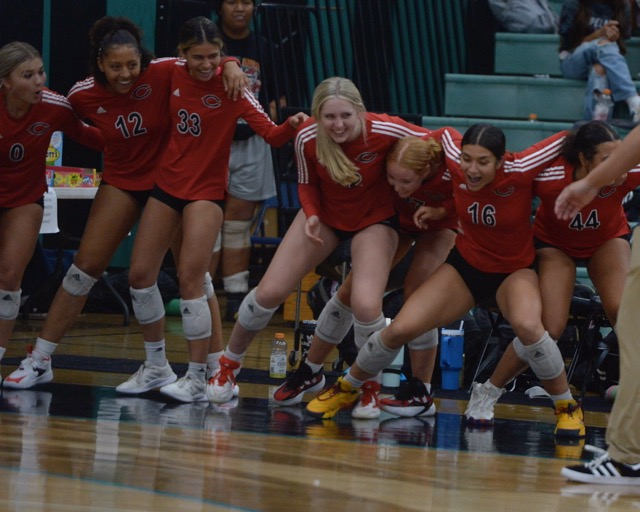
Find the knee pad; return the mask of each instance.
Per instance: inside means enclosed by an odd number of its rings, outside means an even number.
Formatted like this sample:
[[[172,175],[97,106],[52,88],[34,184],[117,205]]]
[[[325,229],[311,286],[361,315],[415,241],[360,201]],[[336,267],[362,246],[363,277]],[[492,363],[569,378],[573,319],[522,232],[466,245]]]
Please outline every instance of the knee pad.
[[[250,272],[246,270],[223,278],[223,283],[225,292],[230,293],[247,293],[249,289],[249,282]]]
[[[75,264],[71,264],[62,282],[63,289],[73,296],[84,296],[88,294],[93,286],[98,280],[79,269]]]
[[[359,351],[364,346],[368,339],[373,333],[381,330],[387,326],[386,318],[381,314],[377,319],[369,323],[362,323],[355,319],[354,320],[354,340]]]
[[[542,380],[550,380],[560,375],[565,369],[564,362],[560,351],[553,339],[549,335],[545,330],[543,337],[538,341],[531,345],[524,345],[518,337],[514,338],[513,343],[514,350],[519,358],[524,362],[528,363],[535,375]]]
[[[210,337],[212,331],[211,316],[206,295],[196,299],[180,300],[180,308],[182,319],[183,331],[187,340],[198,340]]]
[[[352,310],[342,303],[335,294],[334,294],[323,308],[316,323],[315,334],[322,340],[335,345],[339,344],[349,331],[353,322]]]
[[[221,251],[222,247],[222,231],[219,231],[214,244],[213,253],[216,253]]]
[[[21,289],[17,291],[12,291],[0,290],[0,320],[13,320],[18,317],[22,291]]]
[[[223,222],[222,235],[222,247],[227,248],[243,249],[244,248],[250,247],[250,232],[252,221],[229,220]]]
[[[205,272],[204,285],[204,293],[207,299],[207,300],[213,297],[215,291],[214,288],[211,276],[209,272]]]
[[[426,350],[432,348],[438,347],[438,329],[433,329],[415,338],[408,343],[408,347],[413,350]]]
[[[256,289],[252,289],[242,302],[238,312],[238,321],[242,327],[250,331],[258,331],[266,327],[271,319],[277,308],[268,309],[259,305],[256,300]]]
[[[364,371],[372,375],[376,375],[391,364],[400,351],[400,348],[394,349],[389,348],[384,345],[381,339],[380,331],[375,331],[369,338],[359,352],[355,363]]]
[[[164,304],[156,282],[153,286],[143,289],[138,289],[130,288],[134,313],[137,319],[140,324],[149,324],[157,321],[163,318],[165,314]]]

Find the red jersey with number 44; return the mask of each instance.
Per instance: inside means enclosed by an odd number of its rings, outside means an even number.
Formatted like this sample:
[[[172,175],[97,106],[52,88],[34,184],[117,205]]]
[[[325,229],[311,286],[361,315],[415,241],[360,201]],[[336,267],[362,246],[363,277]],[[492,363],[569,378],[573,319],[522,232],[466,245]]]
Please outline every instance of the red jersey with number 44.
[[[602,188],[594,199],[570,220],[559,220],[554,211],[555,200],[563,189],[573,182],[574,168],[561,156],[539,175],[535,180],[534,193],[541,201],[535,216],[534,229],[534,236],[541,240],[558,248],[572,258],[589,258],[604,242],[630,233],[630,228],[622,205],[623,197],[640,185],[640,165],[628,171],[625,182],[615,187],[607,186]]]

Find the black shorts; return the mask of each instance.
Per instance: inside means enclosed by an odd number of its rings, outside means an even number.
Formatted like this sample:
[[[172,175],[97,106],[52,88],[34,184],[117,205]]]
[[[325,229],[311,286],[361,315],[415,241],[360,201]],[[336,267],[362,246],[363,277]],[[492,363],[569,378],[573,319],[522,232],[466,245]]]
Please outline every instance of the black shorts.
[[[168,193],[160,188],[156,185],[151,193],[151,197],[152,197],[165,204],[180,213],[182,213],[185,207],[191,203],[195,201],[195,200],[180,199]],[[211,200],[210,202],[217,204],[220,208],[224,210],[224,201],[220,200]]]
[[[151,190],[131,190],[123,189],[116,187],[120,190],[130,195],[140,207],[140,208],[144,208],[146,204],[148,199],[151,195]],[[109,184],[104,180],[100,182],[100,186],[105,185]]]
[[[534,237],[534,248],[537,250],[545,248],[554,248],[559,250],[564,253],[562,249],[556,246],[546,242]],[[574,258],[567,255],[568,257],[572,259],[576,267],[587,267],[589,262],[590,258]],[[630,233],[617,237],[624,240],[631,244],[631,233]]]
[[[496,307],[497,305],[495,297],[498,289],[504,281],[512,273],[496,273],[484,272],[474,267],[468,263],[454,246],[447,258],[446,263],[450,264],[460,275],[473,297],[477,305],[481,307]],[[534,264],[529,268],[534,268]]]
[[[332,228],[334,232],[338,238],[340,242],[353,238],[356,234],[366,228],[363,228],[359,230],[351,231],[340,230],[335,228]],[[395,215],[393,216],[378,222],[375,224],[381,224],[389,227],[399,232],[400,225],[398,217]]]

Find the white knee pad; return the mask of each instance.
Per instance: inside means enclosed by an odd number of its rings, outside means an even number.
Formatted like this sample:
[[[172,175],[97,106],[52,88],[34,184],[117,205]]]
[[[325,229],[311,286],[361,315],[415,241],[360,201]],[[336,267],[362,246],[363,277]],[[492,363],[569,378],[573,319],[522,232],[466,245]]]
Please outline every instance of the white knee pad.
[[[18,317],[22,291],[21,289],[17,291],[12,291],[0,290],[0,320],[13,320]]]
[[[356,347],[360,350],[365,344],[370,336],[375,332],[381,330],[387,326],[386,318],[382,314],[377,319],[369,323],[362,323],[355,319],[354,320],[354,339]]]
[[[63,289],[73,296],[84,296],[88,294],[93,286],[98,280],[79,269],[75,264],[71,264],[62,282]]]
[[[372,334],[358,353],[356,360],[356,364],[364,371],[372,375],[378,375],[384,369],[390,366],[400,351],[400,348],[396,349],[392,349],[385,346],[382,341],[380,335],[380,331],[377,331]]]
[[[250,231],[252,223],[251,221],[230,220],[228,221],[224,221],[222,231],[223,234],[222,239],[222,247],[240,249],[250,247]]]
[[[204,293],[207,299],[207,300],[213,297],[215,291],[214,288],[211,276],[209,272],[205,272],[204,285]]]
[[[140,324],[149,324],[157,321],[163,318],[165,314],[164,304],[156,282],[153,286],[143,289],[138,289],[130,288],[134,313],[136,318]]]
[[[438,329],[433,329],[415,338],[408,343],[408,347],[413,350],[426,350],[432,348],[438,347]]]
[[[196,299],[180,300],[180,308],[182,319],[183,331],[187,340],[198,340],[210,337],[212,331],[211,316],[206,295]]]
[[[349,331],[353,322],[353,317],[352,310],[341,302],[335,293],[323,308],[316,323],[315,334],[322,340],[335,345],[339,344]]]
[[[246,329],[252,331],[258,331],[266,327],[271,319],[277,308],[268,309],[263,307],[258,304],[255,297],[256,293],[256,289],[252,289],[242,302],[239,309],[237,319],[241,326]]]
[[[553,339],[549,335],[545,330],[543,337],[538,341],[531,345],[524,345],[518,337],[514,338],[513,343],[514,350],[519,358],[523,361],[529,364],[530,368],[539,379],[544,380],[549,380],[559,376],[565,369],[564,362],[560,351]]]
[[[247,293],[249,289],[249,282],[250,272],[246,270],[223,278],[223,283],[225,292],[230,293]]]

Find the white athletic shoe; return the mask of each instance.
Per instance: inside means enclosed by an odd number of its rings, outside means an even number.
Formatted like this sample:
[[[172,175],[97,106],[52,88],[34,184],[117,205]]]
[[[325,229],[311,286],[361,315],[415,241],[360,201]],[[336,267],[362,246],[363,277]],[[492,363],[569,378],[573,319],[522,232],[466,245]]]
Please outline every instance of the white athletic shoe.
[[[117,392],[125,394],[140,394],[159,387],[165,386],[174,382],[177,380],[177,376],[173,371],[167,360],[163,366],[153,365],[145,361],[140,367],[137,372],[132,375],[128,380],[116,387]]]
[[[236,382],[236,376],[241,367],[239,362],[233,361],[221,355],[220,362],[220,366],[217,372],[212,376],[207,385],[207,396],[210,401],[214,403],[226,403],[234,398],[234,389],[237,387]]]
[[[474,382],[470,399],[464,415],[468,424],[481,425],[489,425],[493,423],[494,419],[494,407],[496,403],[505,391],[504,389],[493,390],[493,388],[489,388],[483,383]]]
[[[218,372],[219,368],[211,369],[207,366],[206,375],[206,380],[208,383],[210,379]],[[233,398],[237,398],[239,395],[239,386],[237,383],[234,385],[233,394]]]
[[[367,381],[361,386],[362,393],[357,403],[353,409],[351,414],[352,418],[359,419],[376,419],[380,418],[379,396],[380,390],[380,384],[374,381]]]
[[[173,383],[164,386],[160,388],[160,393],[184,403],[207,401],[206,390],[206,381],[201,378],[199,379],[188,373],[187,374]]]
[[[36,362],[33,358],[30,352],[25,359],[21,362],[20,366],[5,379],[3,385],[8,388],[19,389],[28,389],[40,384],[51,382],[53,379],[53,374],[51,366],[51,359],[50,357],[45,360]]]

